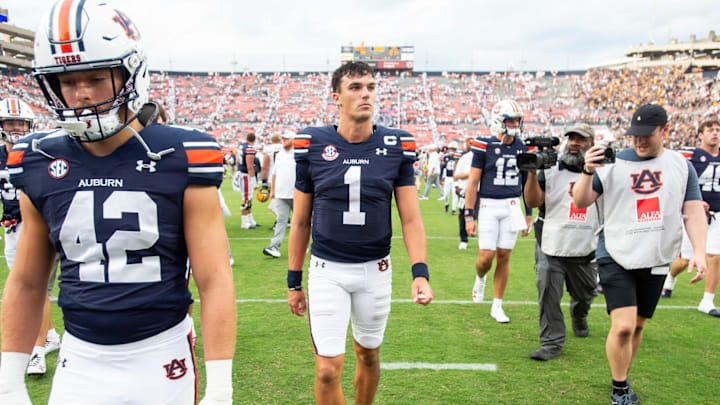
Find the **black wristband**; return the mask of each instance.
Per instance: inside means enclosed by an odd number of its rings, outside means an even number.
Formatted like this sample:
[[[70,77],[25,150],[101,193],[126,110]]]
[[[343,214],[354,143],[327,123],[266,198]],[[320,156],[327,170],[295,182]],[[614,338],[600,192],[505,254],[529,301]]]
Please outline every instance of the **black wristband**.
[[[591,172],[587,171],[586,166],[583,166],[582,171],[582,173],[588,175],[593,176],[594,174],[594,172]]]
[[[470,208],[465,208],[463,212],[463,216],[466,217],[474,217],[474,209]]]
[[[297,271],[288,269],[287,278],[288,289],[294,291],[302,291],[302,274],[303,274],[302,270]]]
[[[421,263],[416,263],[412,265],[412,273],[413,279],[414,279],[418,277],[422,277],[426,278],[429,282],[429,272],[427,264],[425,263],[419,262]]]

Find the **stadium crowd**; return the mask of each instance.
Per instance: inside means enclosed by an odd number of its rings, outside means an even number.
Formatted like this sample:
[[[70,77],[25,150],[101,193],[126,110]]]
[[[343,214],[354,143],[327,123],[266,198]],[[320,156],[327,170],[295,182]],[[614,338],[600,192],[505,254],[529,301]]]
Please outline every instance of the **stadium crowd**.
[[[433,142],[443,144],[470,136],[488,136],[489,109],[499,100],[510,98],[517,100],[526,113],[524,121],[526,135],[560,135],[566,127],[576,122],[584,122],[600,126],[607,126],[612,134],[618,134],[627,124],[627,118],[634,108],[645,103],[654,102],[664,106],[673,117],[669,147],[690,146],[695,132],[694,125],[704,116],[720,113],[720,77],[710,77],[678,67],[616,70],[589,70],[582,74],[560,74],[556,72],[467,74],[449,73],[433,76],[422,73],[413,77],[380,74],[376,119],[380,124],[401,128],[415,135],[421,145]],[[207,73],[185,74],[154,72],[151,78],[150,97],[166,107],[171,123],[199,128],[211,134],[227,147],[237,147],[243,133],[255,132],[263,143],[269,143],[269,134],[333,122],[337,119],[337,110],[330,102],[329,75],[325,73],[252,73],[230,74]],[[30,74],[4,70],[0,78],[0,88],[6,95],[19,97],[29,103],[38,116],[41,128],[51,126],[50,113],[44,105],[42,95]]]

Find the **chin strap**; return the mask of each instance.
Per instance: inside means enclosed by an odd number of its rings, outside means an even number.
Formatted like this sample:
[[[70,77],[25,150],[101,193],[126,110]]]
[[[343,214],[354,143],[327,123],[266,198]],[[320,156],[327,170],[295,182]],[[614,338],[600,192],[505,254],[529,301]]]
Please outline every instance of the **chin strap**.
[[[154,161],[158,161],[165,155],[175,152],[175,148],[169,148],[156,153],[151,150],[144,140],[135,129],[128,125],[126,128],[131,131],[133,135],[140,143],[144,148],[146,150],[146,154],[149,159]]]

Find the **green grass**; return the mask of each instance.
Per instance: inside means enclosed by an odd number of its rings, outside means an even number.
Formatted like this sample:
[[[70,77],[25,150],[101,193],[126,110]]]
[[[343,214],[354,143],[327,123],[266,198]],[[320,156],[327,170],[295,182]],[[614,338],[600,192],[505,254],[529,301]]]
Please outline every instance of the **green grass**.
[[[382,362],[488,363],[497,364],[497,372],[472,371],[383,370],[375,404],[482,404],[489,403],[526,404],[544,403],[563,404],[604,404],[608,402],[610,377],[604,346],[610,320],[603,307],[594,307],[589,315],[590,337],[581,339],[568,335],[563,356],[550,362],[537,362],[529,359],[529,353],[538,347],[537,305],[505,303],[505,309],[512,322],[505,325],[497,324],[489,315],[489,304],[442,304],[447,300],[469,301],[473,282],[476,239],[471,239],[468,251],[457,251],[457,219],[442,211],[437,192],[432,191],[429,201],[420,201],[428,242],[428,261],[436,302],[427,307],[405,302],[394,302],[381,352]],[[242,302],[237,304],[238,316],[237,344],[233,370],[234,398],[237,404],[313,404],[314,363],[307,319],[292,316],[285,302]],[[630,374],[633,385],[644,404],[714,404],[720,392],[720,322],[693,309],[660,308],[647,324],[644,341]],[[227,227],[235,263],[233,267],[237,299],[286,299],[285,285],[287,242],[283,243],[281,260],[263,256],[261,250],[269,244],[273,218],[266,205],[255,202],[255,218],[263,227],[253,230],[240,230],[239,200],[226,181],[222,189],[234,216],[228,219]],[[511,259],[511,272],[505,300],[531,302],[536,300],[533,248],[533,235],[519,239]],[[402,242],[399,219],[395,213],[393,248],[393,299],[408,299],[411,281],[409,262]],[[671,300],[662,300],[663,305],[696,307],[702,295],[703,285],[688,285],[689,276],[682,276]],[[45,376],[28,378],[27,383],[35,404],[46,403],[57,354],[48,355],[48,372]],[[354,357],[349,333],[343,384],[348,403],[353,401]],[[53,304],[54,323],[62,330],[60,310]],[[0,288],[4,283],[7,272],[4,261],[0,266]],[[493,283],[489,283],[485,295],[491,297]],[[196,307],[195,320],[199,327],[199,311]],[[605,304],[602,295],[594,303]],[[198,347],[202,358],[201,336]]]

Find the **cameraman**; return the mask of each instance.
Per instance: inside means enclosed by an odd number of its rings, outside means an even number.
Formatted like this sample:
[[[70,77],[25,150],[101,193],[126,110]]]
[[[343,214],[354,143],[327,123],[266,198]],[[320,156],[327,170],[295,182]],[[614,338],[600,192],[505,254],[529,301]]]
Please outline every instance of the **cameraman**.
[[[587,125],[579,125],[568,130],[564,135],[567,139],[559,164],[540,172],[530,171],[524,189],[524,194],[527,205],[534,208],[539,207],[539,215],[535,224],[535,253],[539,311],[540,348],[529,354],[532,359],[546,361],[557,357],[561,354],[565,339],[566,331],[564,318],[560,303],[563,295],[563,284],[567,280],[567,289],[571,297],[570,308],[573,332],[578,337],[588,337],[587,316],[596,293],[597,266],[592,262],[597,241],[594,234],[599,225],[595,206],[577,210],[572,202],[572,188],[581,175],[585,152],[594,144],[594,129]]]
[[[598,205],[603,224],[596,251],[600,280],[606,300],[607,310],[611,318],[611,326],[606,343],[606,351],[612,375],[612,403],[635,403],[639,401],[628,382],[628,372],[642,340],[644,324],[654,313],[670,263],[679,254],[682,235],[682,217],[687,214],[685,225],[695,252],[689,264],[690,270],[697,266],[697,274],[690,282],[702,280],[706,269],[705,248],[707,225],[696,174],[690,163],[678,152],[664,149],[663,140],[670,133],[666,111],[660,105],[646,104],[637,109],[625,134],[632,136],[632,148],[617,153],[616,163],[606,168],[598,162],[603,158],[604,148],[596,145],[585,154],[585,167],[573,190],[573,201],[578,208],[586,208],[599,199]]]

